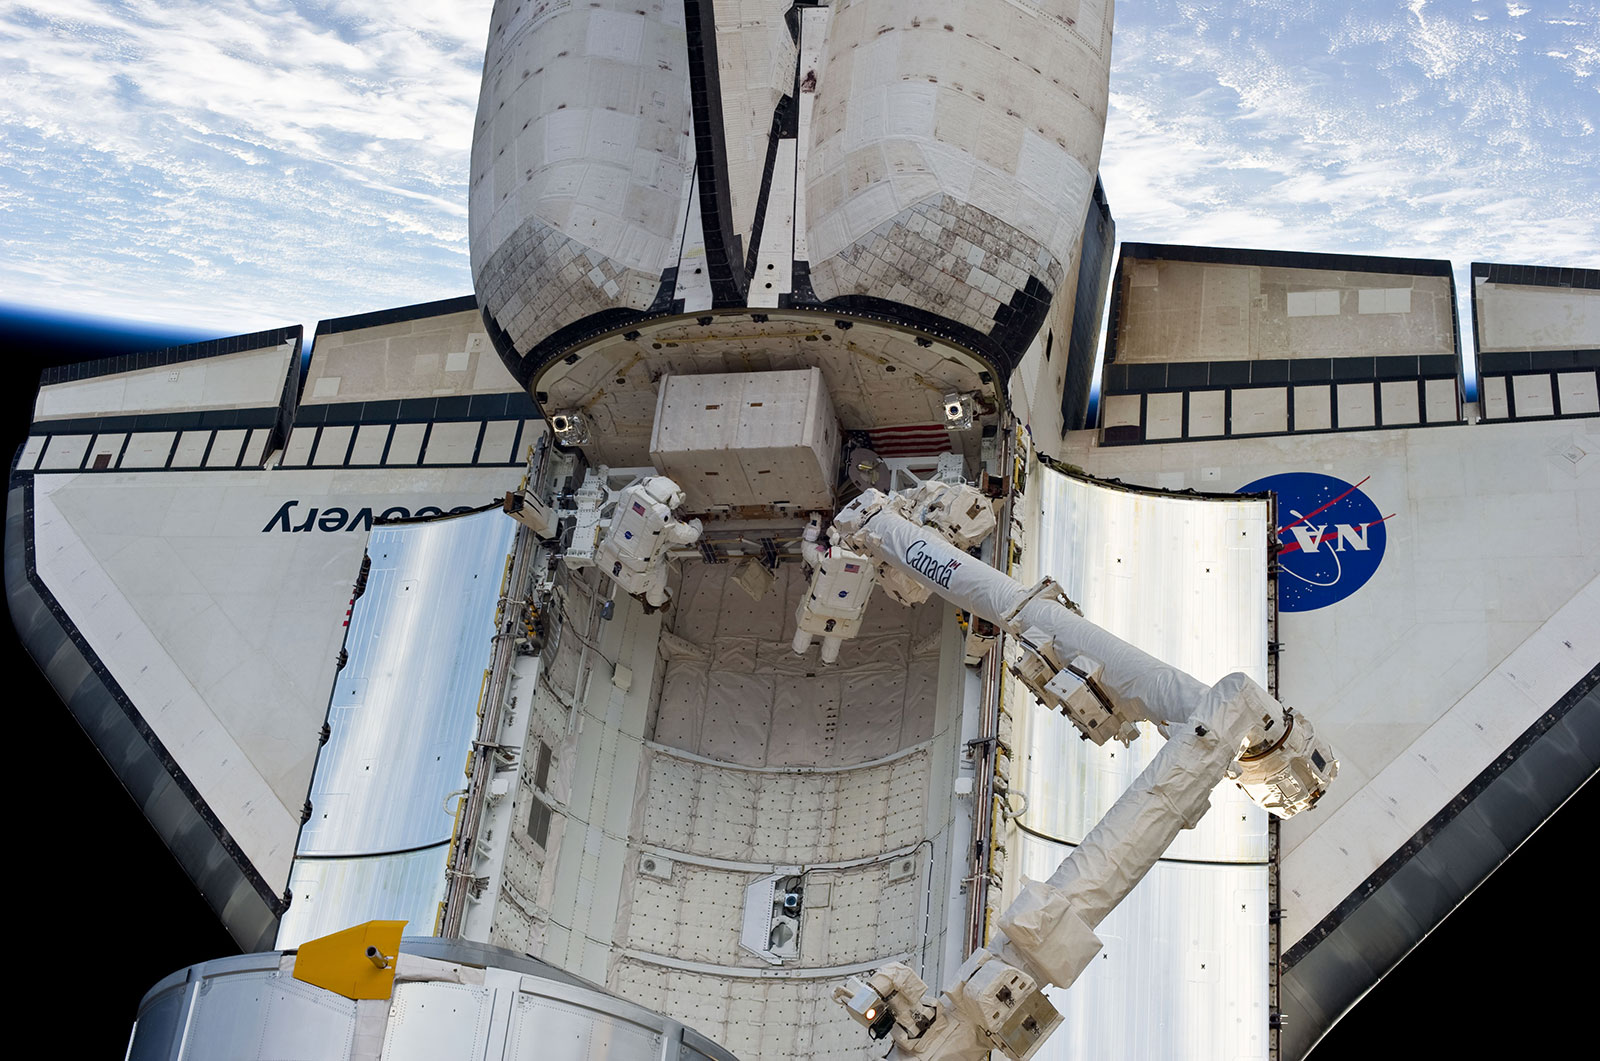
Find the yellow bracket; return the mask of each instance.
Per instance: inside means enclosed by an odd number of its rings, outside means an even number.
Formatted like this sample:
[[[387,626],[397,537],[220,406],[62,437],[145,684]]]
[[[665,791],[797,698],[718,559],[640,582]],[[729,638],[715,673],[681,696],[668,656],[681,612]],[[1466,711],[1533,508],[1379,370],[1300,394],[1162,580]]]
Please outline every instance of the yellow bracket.
[[[293,969],[294,978],[354,1000],[369,999],[387,999],[391,997],[402,931],[407,921],[374,920],[302,944],[297,952]]]

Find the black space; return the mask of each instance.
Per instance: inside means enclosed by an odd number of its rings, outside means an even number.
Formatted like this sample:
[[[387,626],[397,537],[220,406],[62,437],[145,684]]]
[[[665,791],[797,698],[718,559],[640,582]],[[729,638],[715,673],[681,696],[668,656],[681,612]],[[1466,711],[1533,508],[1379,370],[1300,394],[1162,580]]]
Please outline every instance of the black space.
[[[3,639],[13,758],[21,773],[12,787],[14,811],[36,817],[24,844],[12,848],[10,909],[21,924],[29,982],[48,1012],[65,1006],[49,994],[95,985],[95,1003],[74,1006],[72,1057],[122,1058],[138,1000],[161,977],[188,964],[234,953],[238,950],[8,628]],[[1311,1056],[1317,1061],[1448,1056],[1471,1058],[1569,1043],[1586,1032],[1600,979],[1596,974],[1594,823],[1600,813],[1600,790],[1590,783],[1338,1024]],[[0,448],[10,460],[26,435],[38,373],[45,365],[153,348],[149,331],[83,334],[0,316],[0,352],[6,380]],[[174,327],[169,342],[191,341],[197,336]]]
[[[11,750],[22,775],[12,787],[17,808],[38,809],[25,849],[14,846],[9,877],[12,915],[28,945],[29,979],[45,1011],[65,1016],[64,998],[50,999],[51,991],[72,992],[88,978],[101,988],[98,1004],[73,1006],[71,1048],[60,1056],[123,1058],[139,999],[160,978],[191,963],[238,953],[238,949],[16,638],[8,617],[2,638]],[[188,329],[80,327],[0,311],[0,365],[4,373],[0,447],[9,466],[27,434],[39,372],[48,365],[87,360],[205,338]]]

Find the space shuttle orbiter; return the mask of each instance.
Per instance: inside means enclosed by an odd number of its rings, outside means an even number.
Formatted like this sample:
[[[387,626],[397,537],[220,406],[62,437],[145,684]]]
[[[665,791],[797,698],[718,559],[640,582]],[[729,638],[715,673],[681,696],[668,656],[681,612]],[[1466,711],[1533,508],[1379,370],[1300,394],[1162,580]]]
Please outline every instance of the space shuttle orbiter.
[[[196,1057],[259,1017],[259,1056],[311,1035],[332,1056],[550,1055],[558,1039],[634,1057],[876,1057],[833,990],[895,962],[938,985],[990,940],[1011,899],[1077,848],[1162,745],[1149,723],[1131,744],[1088,742],[1015,673],[1025,639],[938,599],[902,604],[891,572],[836,571],[878,587],[847,639],[827,609],[806,610],[813,512],[834,516],[863,491],[963,479],[991,501],[998,527],[963,555],[1031,586],[1048,575],[1090,622],[1208,685],[1236,671],[1309,719],[1340,755],[1337,783],[1282,826],[1228,783],[1095,930],[1105,946],[1054,1006],[1064,1019],[1036,1056],[1296,1058],[1594,770],[1600,509],[1600,272],[1477,263],[1464,293],[1443,261],[1116,243],[1109,205],[1097,182],[1111,38],[1111,4],[870,0],[824,4],[499,0],[493,13],[470,171],[473,296],[321,322],[308,362],[293,328],[50,371],[8,489],[7,593],[18,635],[236,940],[260,954],[177,974],[146,999],[131,1056],[185,1042]],[[408,921],[388,999],[345,999],[292,976],[298,945],[371,920]],[[1099,426],[1085,419],[1108,299]],[[1481,409],[1465,401],[1464,349],[1481,380]],[[1457,299],[1471,298],[1472,337],[1459,333]],[[672,531],[646,548],[607,536]]]

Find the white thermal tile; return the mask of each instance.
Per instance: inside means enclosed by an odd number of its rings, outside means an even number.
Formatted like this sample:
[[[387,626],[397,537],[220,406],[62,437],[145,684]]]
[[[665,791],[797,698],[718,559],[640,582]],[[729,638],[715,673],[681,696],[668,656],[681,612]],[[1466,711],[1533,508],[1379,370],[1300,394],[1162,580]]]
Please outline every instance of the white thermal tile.
[[[482,425],[481,421],[435,422],[428,437],[426,450],[423,463],[430,465],[451,464],[471,464]]]
[[[41,551],[40,573],[140,714],[265,877],[285,880],[316,747],[315,730],[327,711],[327,684],[343,631],[341,625],[365,535],[293,532],[316,510],[460,505],[483,495],[512,472],[471,472],[471,482],[419,476],[401,484],[379,472],[344,480],[331,496],[325,474],[287,471],[262,474],[169,471],[156,475],[115,477],[124,485],[115,504],[108,504],[101,476],[72,476],[41,490],[37,528],[55,547]],[[156,447],[135,436],[129,454],[158,450],[162,464],[174,437],[169,431]],[[303,622],[263,622],[262,616],[286,614],[304,608]]]
[[[1296,431],[1328,430],[1331,426],[1331,416],[1332,390],[1327,384],[1297,386],[1293,388],[1294,398],[1294,423]]]
[[[1358,297],[1358,310],[1359,314],[1407,313],[1411,312],[1411,288],[1389,288],[1385,289],[1360,289]]]
[[[517,421],[491,421],[486,424],[479,449],[477,463],[482,464],[503,464],[514,460],[513,449],[519,425]]]
[[[351,425],[325,426],[321,432],[312,462],[315,467],[342,466],[345,462],[355,430]]]
[[[1424,385],[1426,419],[1428,423],[1453,422],[1459,419],[1457,404],[1457,386],[1455,380],[1427,380]]]
[[[784,139],[778,145],[755,273],[750,280],[750,305],[755,306],[776,306],[780,295],[792,290],[792,272],[794,257],[793,236],[795,192],[796,140]]]
[[[195,430],[182,432],[170,463],[171,468],[194,468],[200,466],[213,435],[212,430]]]
[[[1511,377],[1512,395],[1515,413],[1518,418],[1555,415],[1550,374],[1542,374],[1518,375]]]
[[[279,464],[284,467],[303,467],[310,463],[312,449],[315,444],[318,428],[314,426],[302,426],[293,428]]]
[[[45,446],[48,436],[42,435],[30,435],[24,444],[18,466],[20,470],[30,470],[35,467]]]
[[[132,434],[119,467],[124,469],[155,468],[164,468],[176,437],[176,432],[164,431],[162,432],[140,433]]]
[[[391,424],[366,424],[360,426],[356,433],[355,442],[350,454],[349,463],[353,466],[373,466],[381,464],[384,448],[389,440]]]
[[[1231,392],[1232,413],[1231,426],[1233,435],[1242,435],[1286,432],[1288,428],[1287,389],[1282,387],[1235,389]]]
[[[418,463],[423,439],[429,425],[421,423],[395,424],[392,435],[388,455],[385,460],[386,465],[414,465]]]
[[[1418,388],[1416,381],[1402,380],[1400,381],[1384,381],[1379,384],[1383,422],[1385,426],[1399,426],[1420,423]]]
[[[1374,388],[1371,383],[1358,383],[1336,385],[1338,425],[1340,429],[1374,426],[1375,422],[1375,409]]]
[[[1123,426],[1137,426],[1140,422],[1140,396],[1136,394],[1112,395],[1103,400],[1101,415],[1102,428],[1111,428]]]
[[[1189,395],[1189,437],[1217,437],[1225,434],[1226,420],[1226,391],[1193,391]]]
[[[1562,414],[1567,415],[1591,414],[1600,412],[1600,397],[1597,393],[1597,373],[1592,370],[1558,373],[1557,382]]]
[[[531,419],[522,421],[522,429],[517,444],[519,449],[513,454],[512,463],[524,463],[530,458],[534,444],[544,431],[543,420]]]
[[[229,429],[217,431],[211,445],[211,449],[205,460],[206,467],[214,468],[223,467],[234,467],[238,462],[242,447],[249,433],[247,429]]]
[[[267,455],[265,449],[271,434],[270,429],[259,428],[252,430],[243,451],[242,462],[243,467],[260,467]]]
[[[1320,291],[1292,291],[1287,293],[1287,316],[1294,317],[1336,315],[1339,313],[1339,292],[1335,290],[1322,290]]]
[[[59,470],[76,469],[82,466],[92,435],[54,435],[49,438],[48,445],[38,466],[40,470]]]
[[[1149,394],[1147,401],[1146,439],[1151,440],[1177,438],[1182,436],[1184,394],[1180,392]]]
[[[1509,408],[1506,381],[1505,376],[1489,376],[1481,379],[1481,397],[1483,408],[1483,414],[1486,419],[1506,419],[1509,415]]]

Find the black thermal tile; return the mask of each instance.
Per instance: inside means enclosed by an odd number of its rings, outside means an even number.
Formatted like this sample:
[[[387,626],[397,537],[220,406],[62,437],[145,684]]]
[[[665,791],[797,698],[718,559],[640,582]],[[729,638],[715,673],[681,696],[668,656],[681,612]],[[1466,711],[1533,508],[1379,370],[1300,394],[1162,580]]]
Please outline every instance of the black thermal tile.
[[[1283,383],[1288,382],[1290,375],[1290,362],[1285,360],[1269,359],[1250,362],[1250,382],[1254,384],[1269,383]]]
[[[1127,364],[1128,378],[1128,390],[1133,391],[1145,391],[1159,389],[1166,387],[1166,364],[1139,364]]]
[[[1226,386],[1241,385],[1250,382],[1251,376],[1250,362],[1244,361],[1227,360],[1211,362],[1209,373],[1209,385],[1214,386]]]
[[[1338,380],[1370,380],[1375,378],[1376,372],[1375,357],[1343,357],[1333,359],[1333,379]]]
[[[1575,351],[1565,350],[1555,350],[1551,351],[1531,351],[1531,367],[1535,370],[1559,370],[1577,367],[1579,362]]]
[[[398,417],[401,402],[397,399],[393,400],[373,401],[363,403],[362,414],[362,421],[372,423],[379,423],[392,422]]]
[[[1375,358],[1375,374],[1377,378],[1390,380],[1418,378],[1419,372],[1417,356],[1386,356]]]
[[[440,397],[436,401],[435,418],[441,420],[451,420],[468,419],[472,396],[464,395]]]
[[[1209,381],[1210,362],[1174,362],[1167,365],[1167,386],[1174,388],[1189,388],[1206,386]]]

